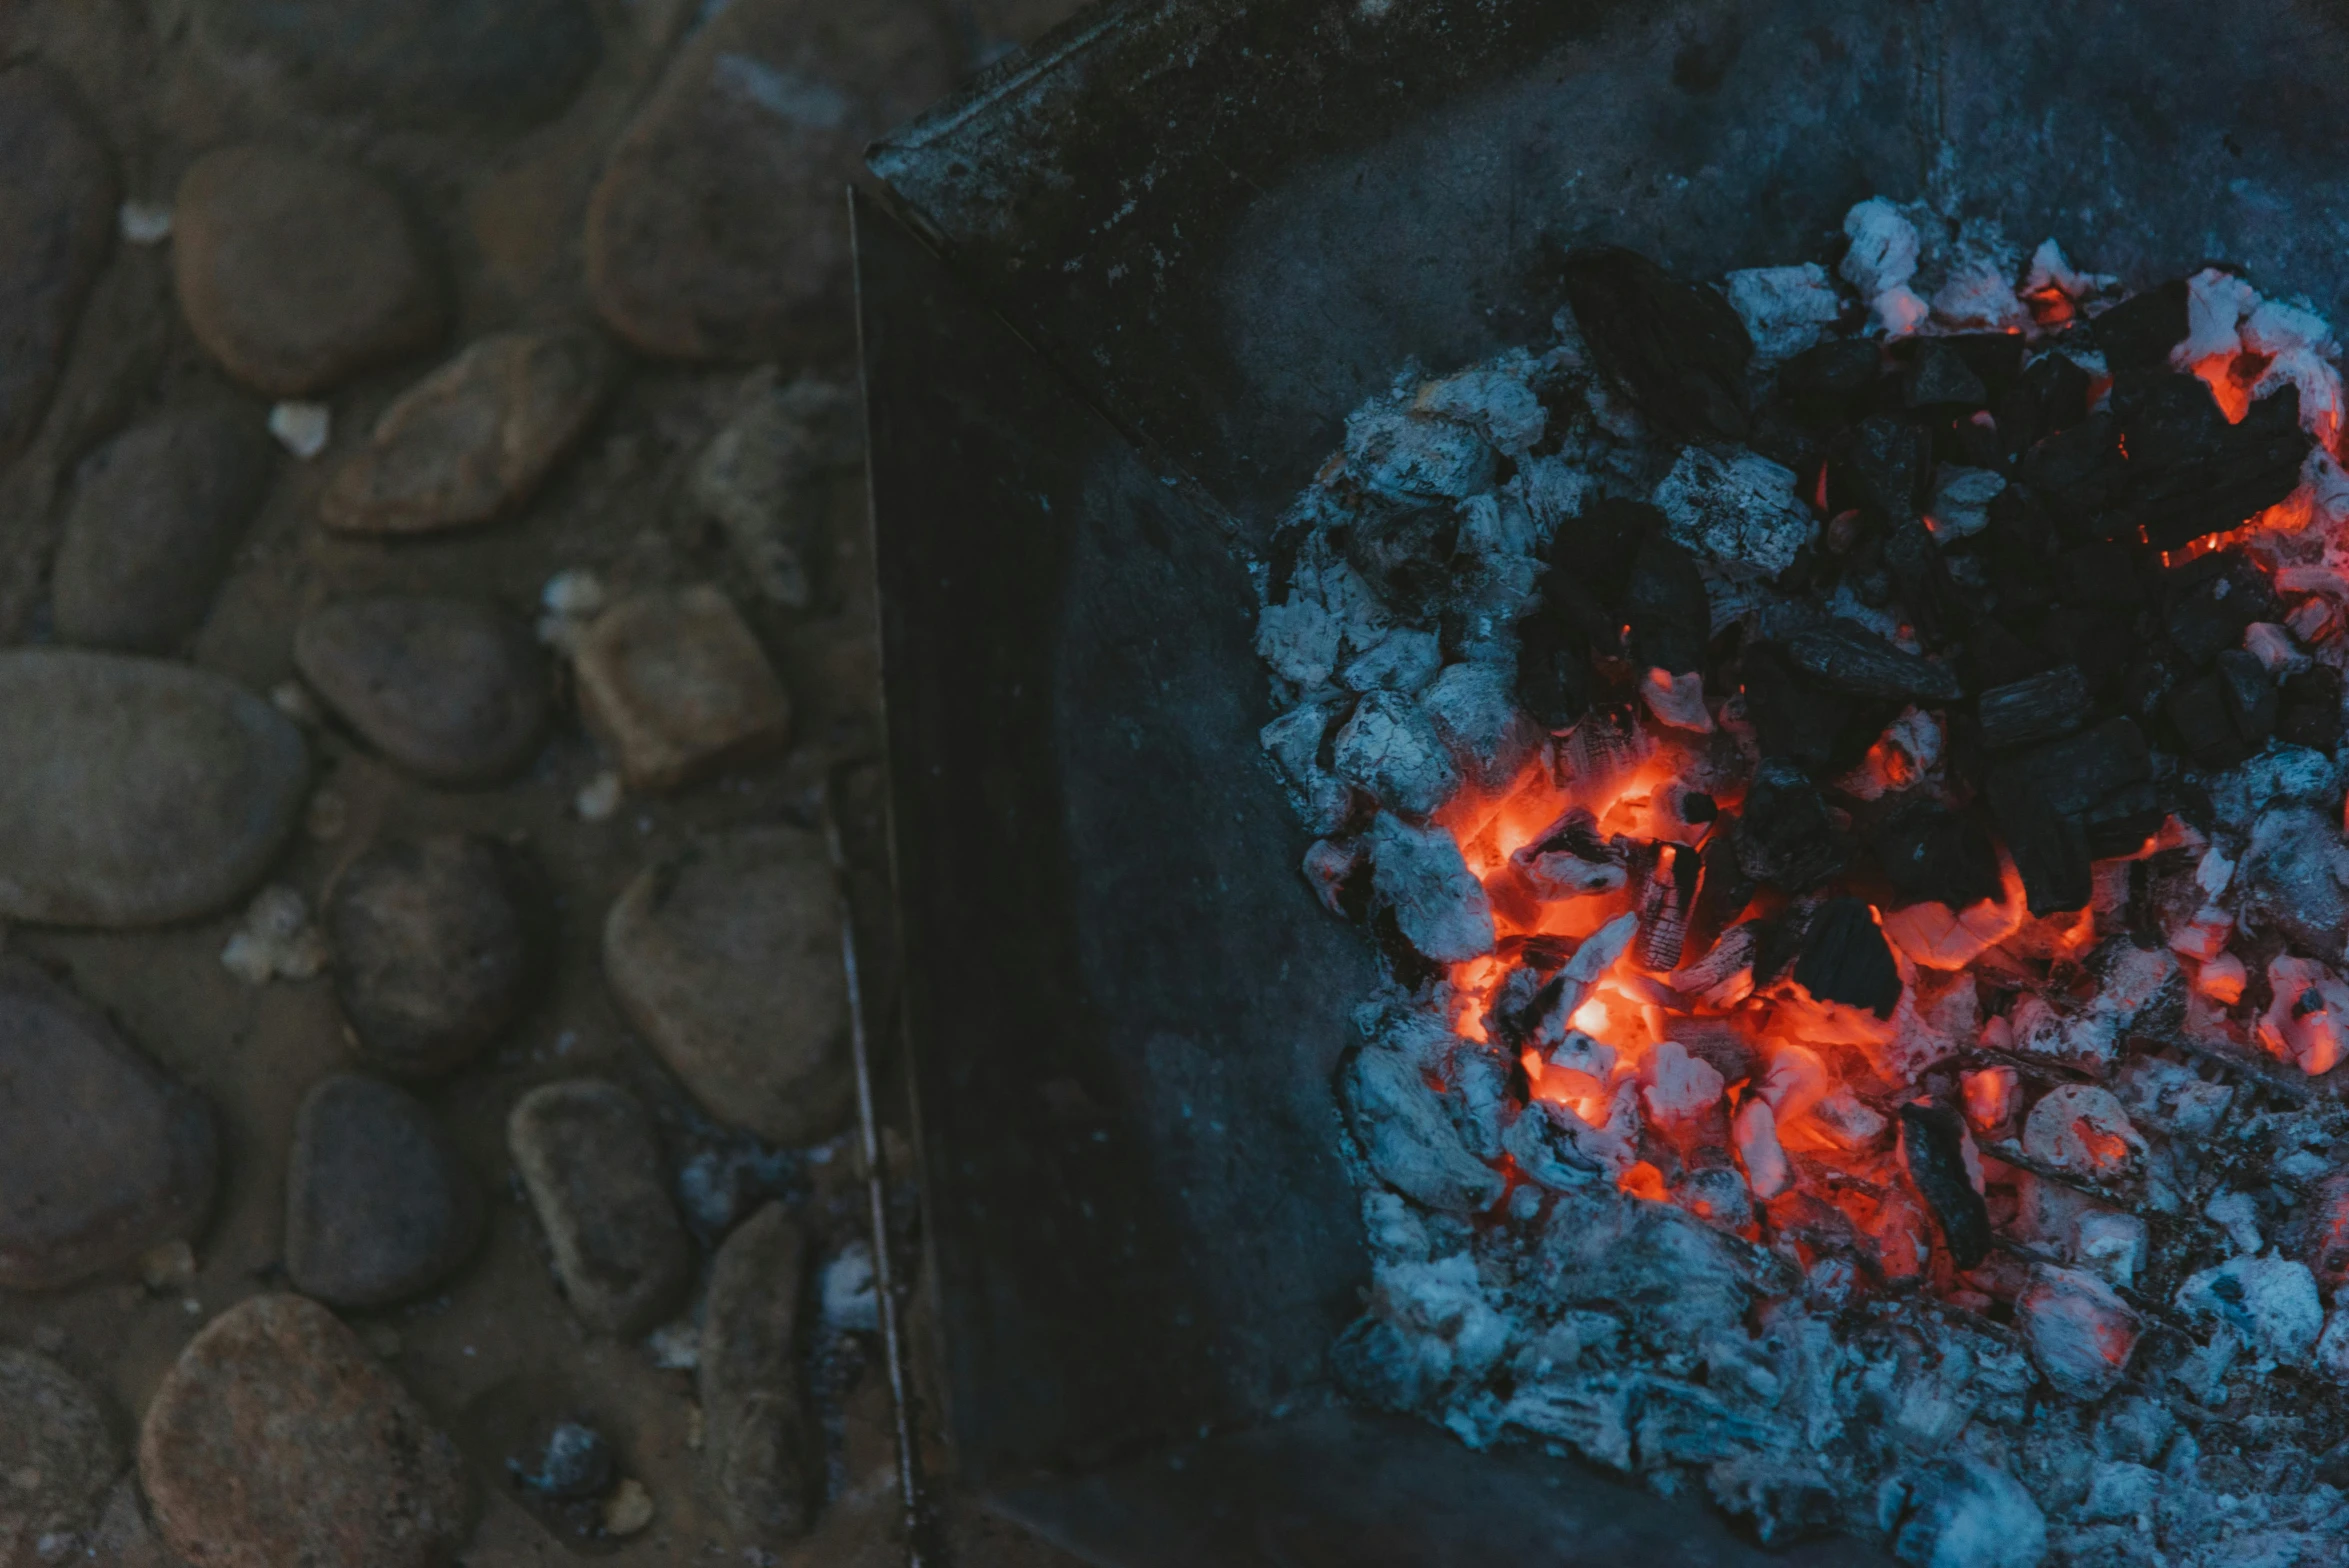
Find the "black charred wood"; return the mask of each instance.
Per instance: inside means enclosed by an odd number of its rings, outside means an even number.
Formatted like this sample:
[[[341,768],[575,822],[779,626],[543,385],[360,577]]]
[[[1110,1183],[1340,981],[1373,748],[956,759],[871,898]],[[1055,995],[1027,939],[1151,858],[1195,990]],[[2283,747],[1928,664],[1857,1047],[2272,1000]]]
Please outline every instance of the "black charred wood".
[[[2094,805],[2082,816],[2082,825],[2091,859],[2111,859],[2137,854],[2159,831],[2168,813],[2168,803],[2155,783],[2146,781],[2122,787]]]
[[[1836,754],[1840,736],[1852,717],[1853,705],[1847,698],[1823,688],[1798,672],[1777,644],[1755,644],[1746,649],[1741,662],[1747,716],[1755,727],[1758,745],[1765,756],[1787,758],[1808,766],[1823,766]]]
[[[1924,639],[1936,643],[1958,632],[1971,619],[1951,577],[1943,550],[1920,518],[1908,517],[1890,522],[1883,537],[1883,562],[1895,589]]]
[[[1909,1104],[1901,1107],[1902,1146],[1910,1179],[1933,1213],[1953,1261],[1959,1269],[1971,1269],[1985,1261],[1992,1244],[1992,1230],[1985,1198],[1973,1187],[1964,1157],[1965,1129],[1959,1112],[1951,1107]]]
[[[1975,684],[1984,688],[2009,685],[2046,669],[2050,663],[2043,651],[2000,620],[1987,618],[1975,627],[1968,641],[1967,651]]]
[[[1802,958],[1795,959],[1795,983],[1821,1002],[1843,1002],[1888,1020],[1900,1003],[1900,966],[1893,962],[1893,949],[1864,899],[1829,899],[1811,919],[1811,927],[1802,934]]]
[[[1800,766],[1782,759],[1765,760],[1754,775],[1741,816],[1737,845],[1738,863],[1747,876],[1793,894],[1819,887],[1842,870],[1849,859],[1848,846],[1831,819],[1820,791]]]
[[[1925,702],[1954,702],[1963,692],[1956,673],[1946,665],[1901,650],[1865,628],[1844,620],[1830,619],[1796,632],[1784,642],[1789,662],[1821,685],[1856,696]]]
[[[2188,661],[2167,640],[2157,640],[2140,650],[2124,671],[2117,690],[2122,713],[2145,727],[2161,714],[2169,696],[2192,671]]]
[[[2256,752],[2274,731],[2278,709],[2278,695],[2274,680],[2259,659],[2243,649],[2229,649],[2216,656],[2214,672],[2222,682],[2228,713],[2239,734]]]
[[[2024,484],[2010,484],[1987,507],[1988,524],[1976,545],[1987,565],[2002,614],[2024,616],[2054,603],[2057,581],[2053,566],[2062,545],[2058,530],[2037,493]]]
[[[1620,247],[1598,247],[1571,252],[1564,260],[1564,290],[1597,370],[1661,430],[1682,440],[1744,439],[1749,422],[1745,372],[1753,345],[1740,317],[1719,292],[1680,281],[1650,259]]]
[[[1984,332],[1951,335],[1928,340],[1959,356],[1971,373],[1981,381],[1993,403],[2011,388],[2023,369],[2025,343],[2020,333]]]
[[[2120,502],[2129,478],[2128,461],[2121,452],[2119,424],[2109,413],[2093,415],[2068,428],[2042,438],[2025,452],[2019,465],[2020,476],[2056,510],[2083,517],[2105,514]]]
[[[1990,794],[1993,817],[2024,884],[2027,908],[2035,917],[2085,908],[2093,894],[2092,856],[2081,816],[2057,812],[2042,798],[2025,790],[2001,796],[1994,782]]]
[[[2090,329],[2112,372],[2164,368],[2173,349],[2188,334],[2188,286],[2184,280],[2175,280],[2127,299],[2092,320]]]
[[[2239,550],[2222,550],[2200,556],[2165,574],[2164,627],[2176,648],[2193,667],[2205,667],[2220,651],[2240,645],[2246,630],[2253,622],[2281,620],[2283,610],[2265,573]]]
[[[2028,365],[1998,399],[1995,412],[2000,435],[2009,455],[2016,458],[2040,440],[2078,425],[2087,417],[2093,381],[2087,372],[2063,353],[2050,353]]]
[[[1873,339],[1842,339],[1822,343],[1791,358],[1780,367],[1776,384],[1778,396],[1796,419],[1817,426],[1837,426],[1864,416],[1873,402],[1883,370],[1881,349]]]
[[[1635,670],[1662,668],[1676,675],[1700,670],[1711,630],[1711,610],[1700,569],[1691,553],[1659,532],[1644,540],[1631,566],[1623,601],[1623,621],[1629,628],[1629,651]]]
[[[2196,763],[2211,770],[2230,767],[2247,759],[2254,751],[2238,731],[2229,710],[2225,680],[2215,670],[2175,689],[2166,700],[2165,712],[2182,745]]]
[[[1983,691],[1976,702],[1983,744],[1996,751],[2072,734],[2084,725],[2090,713],[2088,687],[2078,666],[2069,664]]]
[[[2040,647],[2056,662],[2079,666],[2092,694],[2101,697],[2110,690],[2141,648],[2138,614],[2100,603],[2061,606],[2043,616],[2039,634]]]
[[[2150,754],[2143,732],[2130,719],[2115,717],[2069,737],[2043,744],[2002,762],[1993,769],[1989,783],[1995,810],[2002,780],[2011,788],[2028,789],[2059,813],[2078,814],[2116,790],[2151,778]]]
[[[1933,803],[1921,803],[1890,815],[1876,830],[1875,845],[1879,865],[1905,903],[1933,901],[1958,910],[2001,896],[2000,871],[1995,843],[1986,825],[1976,813],[1953,811]]]
[[[2323,664],[2286,678],[2281,689],[2276,735],[2289,743],[2330,753],[2338,749],[2343,737],[2343,678],[2341,672]]]
[[[1931,464],[1931,433],[1913,422],[1879,413],[1865,419],[1844,434],[1829,451],[1830,511],[1856,506],[1880,519],[1910,516],[1919,510]]]
[[[2144,604],[2145,587],[2138,568],[2146,550],[2132,541],[2099,541],[2064,551],[2059,561],[2064,601],[2067,605],[2102,605],[2134,612]]]
[[[1559,521],[1548,554],[1549,571],[1544,584],[1576,582],[1600,601],[1611,605],[1619,603],[1644,543],[1665,533],[1667,523],[1661,511],[1650,504],[1620,498],[1604,498],[1587,505],[1580,514]]]
[[[1740,818],[1724,813],[1707,840],[1701,855],[1701,875],[1695,918],[1696,925],[1703,930],[1724,931],[1739,919],[1759,890],[1759,883],[1745,872],[1739,859]]]
[[[1813,918],[1804,934],[1801,954],[1794,966],[1792,977],[1818,1000],[1843,1003],[1888,1018],[1899,1002],[1902,987],[1898,969],[1886,938],[1866,902],[1855,897],[1829,899]]]
[[[1545,605],[1520,620],[1516,694],[1520,706],[1539,724],[1555,733],[1570,729],[1590,711],[1596,692],[1596,679],[1589,651],[1589,639],[1584,624],[1573,612]]]
[[[2229,424],[2206,385],[2196,376],[2172,373],[2149,373],[2117,379],[2112,404],[2125,436],[2128,474],[2124,503],[2105,524],[2107,533],[2141,538],[2155,549],[2171,552],[2205,535],[2232,530],[2291,494],[2313,441],[2300,427],[2298,389],[2290,386],[2254,404],[2241,423]]]
[[[1903,371],[1904,402],[1911,409],[1937,408],[1962,411],[1983,408],[1989,403],[1989,390],[1960,353],[1936,338],[1916,339]]]

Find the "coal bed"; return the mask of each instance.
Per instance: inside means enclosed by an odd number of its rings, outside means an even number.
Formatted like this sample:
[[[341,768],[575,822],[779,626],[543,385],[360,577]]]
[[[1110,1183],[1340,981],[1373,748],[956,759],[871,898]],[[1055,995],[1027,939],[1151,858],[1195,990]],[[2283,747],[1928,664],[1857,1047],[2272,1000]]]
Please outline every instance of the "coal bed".
[[[1258,643],[1277,713],[1261,740],[1312,840],[1301,871],[1330,914],[1359,926],[1381,962],[1336,1086],[1374,1267],[1367,1309],[1331,1354],[1357,1398],[1438,1422],[1471,1447],[1545,1447],[1714,1505],[1766,1546],[1840,1530],[1937,1568],[2089,1564],[2349,1564],[2349,978],[2349,849],[2343,833],[2349,536],[2338,341],[2321,315],[2221,263],[2137,292],[1978,220],[1872,199],[1849,211],[1840,255],[1695,280],[1617,246],[1558,256],[1566,301],[1545,339],[1446,374],[1405,365],[1282,519],[1259,575]]]

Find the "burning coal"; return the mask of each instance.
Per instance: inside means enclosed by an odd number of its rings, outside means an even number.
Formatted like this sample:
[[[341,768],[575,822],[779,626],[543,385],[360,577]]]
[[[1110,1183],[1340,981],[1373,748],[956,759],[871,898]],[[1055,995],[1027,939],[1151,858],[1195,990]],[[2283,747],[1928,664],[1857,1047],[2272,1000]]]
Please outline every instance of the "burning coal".
[[[2026,259],[1993,230],[1871,200],[1851,212],[1841,265],[1764,268],[1697,286],[1621,249],[1571,255],[1554,342],[1431,381],[1413,371],[1349,418],[1344,446],[1284,521],[1258,634],[1279,710],[1263,741],[1314,839],[1303,869],[1330,912],[1363,925],[1387,963],[1339,1086],[1376,1263],[1372,1301],[1334,1359],[1362,1396],[1439,1420],[1467,1442],[1531,1441],[1711,1499],[1767,1544],[1841,1528],[1940,1568],[2068,1563],[2349,1563],[2349,1109],[2349,846],[2343,839],[2349,530],[2338,345],[2321,318],[2218,268],[2138,294],[2074,268],[2052,241]]]

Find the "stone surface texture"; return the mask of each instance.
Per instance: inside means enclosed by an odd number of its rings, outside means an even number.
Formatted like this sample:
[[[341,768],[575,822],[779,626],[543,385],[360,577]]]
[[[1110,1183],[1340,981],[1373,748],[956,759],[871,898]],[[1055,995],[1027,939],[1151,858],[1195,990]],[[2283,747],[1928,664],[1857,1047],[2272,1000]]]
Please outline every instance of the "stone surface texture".
[[[849,254],[841,187],[861,172],[863,147],[943,94],[952,80],[952,56],[939,14],[913,0],[883,0],[848,11],[813,0],[736,0],[680,49],[654,95],[615,146],[590,202],[585,241],[588,282],[602,317],[621,337],[649,355],[690,359],[803,359],[845,349],[850,343],[845,297]]]
[[[210,1108],[197,1093],[170,1078],[129,1045],[98,1010],[23,958],[0,958],[0,1289],[49,1289],[127,1262],[158,1243],[194,1235],[209,1212],[218,1169],[217,1133]]]
[[[403,535],[488,522],[525,500],[585,429],[604,393],[611,358],[601,338],[582,331],[565,333],[506,332],[481,339],[402,394],[377,422],[367,444],[339,469],[320,500],[321,517],[330,527],[352,533]]]
[[[613,906],[604,925],[604,974],[624,1012],[711,1116],[787,1146],[806,1145],[841,1130],[853,1107],[854,1086],[836,883],[822,837],[794,827],[750,829],[696,843],[640,874]]]
[[[493,606],[466,599],[386,593],[327,604],[305,616],[296,631],[293,651],[296,668],[333,710],[394,763],[433,783],[462,786],[490,784],[517,772],[535,755],[546,726],[549,699],[544,659],[523,623]]]
[[[729,599],[714,586],[639,593],[611,607],[586,628],[573,651],[581,715],[594,735],[613,753],[629,789],[657,792],[694,781],[737,759],[780,748],[789,737],[791,700],[757,640]]]
[[[545,976],[548,936],[544,886],[524,852],[480,835],[438,834],[387,839],[368,848],[343,871],[328,895],[323,922],[337,957],[336,992],[346,1018],[366,1059],[388,1072],[405,1076],[438,1074],[462,1065],[514,1025],[535,998]]]
[[[323,155],[275,145],[247,144],[214,149],[193,162],[179,183],[172,259],[179,302],[191,332],[237,380],[274,398],[299,398],[330,389],[357,373],[429,349],[447,320],[443,289],[401,200],[371,174]]]
[[[67,925],[116,927],[158,924],[208,913],[234,901],[261,878],[298,819],[310,768],[301,733],[271,706],[221,676],[179,664],[93,651],[38,648],[0,651],[0,918]]]
[[[509,1150],[553,1251],[556,1268],[573,1310],[591,1330],[630,1338],[651,1328],[676,1306],[691,1278],[693,1253],[670,1194],[653,1125],[642,1104],[623,1089],[602,1080],[578,1079],[543,1085],[517,1102],[508,1125]]]
[[[0,248],[0,466],[16,456],[33,437],[55,389],[75,323],[109,246],[119,192],[104,146],[61,78],[43,67],[27,64],[0,70],[0,165],[9,171],[0,188],[0,232],[9,238]]]
[[[603,51],[593,9],[585,0],[196,0],[191,10],[199,43],[235,75],[259,81],[295,106],[316,111],[369,111],[402,121],[425,122],[452,116],[505,121],[534,121],[559,111],[597,63]]]
[[[697,1382],[705,1420],[705,1460],[737,1542],[746,1547],[773,1550],[808,1531],[823,1476],[822,1444],[801,1384],[805,1333],[799,1311],[809,1248],[804,1233],[780,1205],[770,1203],[735,1230],[716,1255],[705,1306]]]
[[[97,1397],[68,1371],[47,1357],[30,1351],[0,1347],[0,1568],[40,1568],[78,1555],[82,1537],[94,1532],[110,1484],[123,1466],[123,1455]]]
[[[246,523],[261,500],[270,475],[272,452],[261,424],[219,409],[185,409],[161,414],[120,434],[83,463],[53,570],[52,601],[57,634],[65,642],[144,653],[168,654],[202,625]]]
[[[340,1308],[371,1308],[426,1293],[460,1267],[480,1243],[484,1217],[480,1186],[452,1141],[423,1103],[402,1089],[361,1075],[341,1073],[318,1084],[302,1103],[287,1173],[286,1270],[297,1290]]]
[[[137,1454],[140,1476],[163,1537],[194,1568],[277,1568],[312,1564],[372,1568],[440,1568],[451,1560],[467,1526],[469,1492],[461,1457],[408,1391],[370,1356],[356,1334],[325,1308],[301,1297],[281,1294],[252,1297],[220,1315],[192,1340],[163,1381],[145,1415]]]

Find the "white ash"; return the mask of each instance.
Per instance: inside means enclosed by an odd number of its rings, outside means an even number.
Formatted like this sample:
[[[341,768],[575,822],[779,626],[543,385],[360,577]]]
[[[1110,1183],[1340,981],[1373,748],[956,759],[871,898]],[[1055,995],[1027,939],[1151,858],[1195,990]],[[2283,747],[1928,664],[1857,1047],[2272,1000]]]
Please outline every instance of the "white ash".
[[[1696,832],[1674,803],[1701,782],[1733,803],[1757,755],[1744,696],[1665,678],[1614,720],[1547,735],[1516,703],[1519,618],[1535,599],[1557,527],[1602,498],[1653,501],[1699,560],[1715,631],[1784,640],[1826,613],[1918,650],[1898,595],[1790,593],[1772,581],[1820,538],[1795,472],[1743,448],[1681,448],[1594,379],[1570,314],[1554,340],[1434,378],[1408,372],[1348,420],[1344,449],[1281,520],[1283,565],[1264,568],[1258,639],[1277,713],[1262,739],[1313,839],[1302,869],[1327,907],[1423,963],[1357,1014],[1362,1040],[1337,1077],[1374,1269],[1367,1311],[1332,1354],[1355,1394],[1441,1423],[1467,1443],[1531,1443],[1612,1467],[1670,1496],[1700,1490],[1768,1544],[1833,1527],[1942,1566],[2340,1561],[2349,1507],[2312,1469],[2349,1431],[2287,1379],[2349,1378],[2349,1306],[2293,1254],[2349,1116],[2264,1098],[2252,1080],[2146,1038],[2170,1032],[2214,1050],[2217,997],[2291,993],[2274,1023],[2289,1065],[2333,1011],[2349,897],[2337,760],[2278,742],[2236,769],[2161,775],[2209,798],[2208,839],[2172,824],[2144,859],[2097,863],[2089,911],[2019,924],[1986,903],[1961,968],[1922,970],[1895,944],[1901,995],[1889,1018],[1825,1008],[1799,1032],[1739,1025],[1777,1004],[1757,929],[1739,926],[1665,975],[1639,971],[1638,892],[1655,837]],[[2049,241],[2027,260],[1991,229],[1874,201],[1850,214],[1840,284],[1818,266],[1756,269],[1723,280],[1764,366],[1821,338],[2021,327],[2050,301],[2093,314],[2123,295]],[[1901,1164],[1913,1151],[1905,1100],[1990,1063],[2015,1081],[1997,1123],[1958,1135],[1965,1173],[1987,1198],[1997,1244],[1978,1270],[1955,1273]],[[2305,471],[2306,537],[2274,554],[2287,610],[2242,640],[2271,676],[2348,660],[2349,557],[2306,520],[2349,525],[2349,475],[2320,450]],[[2338,417],[2336,350],[2320,318],[2212,273],[2190,285],[2191,341],[2267,354],[2318,419]],[[1677,781],[1609,820],[1626,849],[1471,844],[1476,798],[1540,776],[1602,797],[1663,757]],[[1962,737],[1925,706],[1884,732],[1886,767],[1836,781],[1839,812],[1946,787],[1938,762]],[[1440,515],[1440,606],[1364,575],[1360,524]],[[1947,562],[1964,569],[2004,482],[1996,471],[1941,463],[1927,511]],[[1588,910],[1540,961],[1521,953],[1525,897]],[[2324,931],[2319,974],[2267,969],[2274,943]],[[1600,1039],[1624,1013],[1667,1020],[1641,1052]],[[1821,1189],[1820,1170],[1877,1172],[1848,1203]],[[2062,350],[2095,379],[2102,358]],[[2016,997],[1985,1019],[1981,995]]]
[[[1686,447],[1652,498],[1667,520],[1672,538],[1732,577],[1774,577],[1788,568],[1818,533],[1818,523],[1796,494],[1797,477],[1792,471],[1753,452],[1732,452],[1725,456],[1697,446]]]
[[[1783,360],[1814,346],[1821,340],[1823,328],[1839,320],[1844,307],[1825,268],[1814,262],[1792,266],[1749,269],[1728,273],[1724,291],[1753,339],[1757,358],[1767,363]]]

